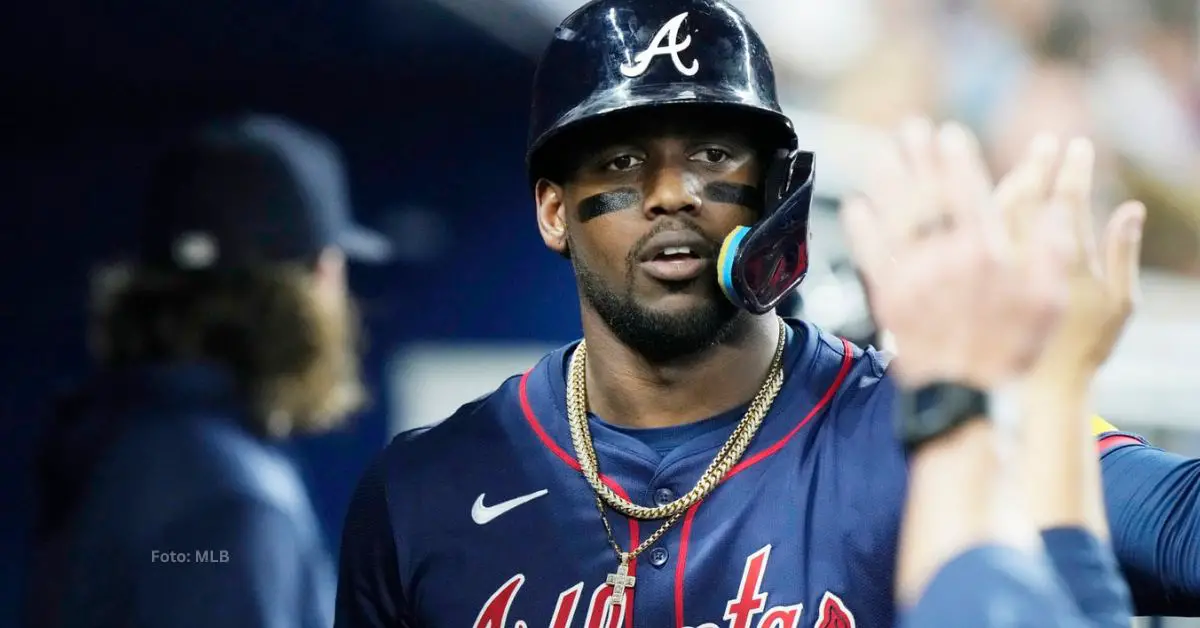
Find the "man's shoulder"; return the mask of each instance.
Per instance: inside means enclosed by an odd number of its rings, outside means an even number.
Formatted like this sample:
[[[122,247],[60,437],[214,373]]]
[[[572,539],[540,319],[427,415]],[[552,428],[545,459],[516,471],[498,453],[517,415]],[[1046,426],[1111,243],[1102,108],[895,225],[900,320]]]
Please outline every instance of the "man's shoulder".
[[[836,433],[860,443],[873,443],[891,448],[895,439],[891,421],[895,395],[895,386],[888,372],[891,354],[869,345],[862,346],[844,338],[823,331],[815,325],[805,323],[804,328],[810,336],[806,344],[809,355],[806,362],[799,362],[798,367],[805,370],[788,380],[796,385],[808,388],[808,394],[795,397],[801,404],[821,399],[826,405],[820,423],[822,433]]]
[[[507,378],[494,390],[463,404],[451,415],[422,426],[401,431],[391,441],[385,451],[397,455],[407,455],[422,448],[447,446],[456,447],[467,446],[481,433],[492,429],[509,414],[520,409],[521,387],[525,374],[516,374]]]
[[[827,332],[810,323],[802,323],[804,331],[812,337],[807,344],[811,353],[809,381],[825,381],[836,390],[838,404],[854,401],[862,402],[876,394],[891,395],[893,387],[887,371],[894,355],[870,345],[863,346],[847,339]]]
[[[536,396],[549,364],[555,364],[556,351],[546,355],[529,371],[508,377],[492,391],[464,404],[444,419],[398,433],[375,459],[360,483],[359,492],[371,493],[363,499],[374,503],[372,514],[361,516],[385,519],[397,538],[430,538],[439,534],[444,527],[462,524],[470,512],[471,501],[484,491],[504,484],[511,475],[518,474],[524,460],[545,450],[532,426],[530,398]],[[408,559],[402,550],[400,557],[402,565]]]
[[[796,405],[786,409],[790,416],[812,416],[812,423],[802,432],[805,445],[792,450],[802,464],[828,471],[816,475],[837,487],[834,498],[851,505],[867,523],[856,527],[866,530],[863,543],[892,543],[897,528],[907,480],[905,455],[894,430],[893,413],[895,388],[887,372],[889,355],[870,346],[863,346],[808,325],[810,332],[808,346],[813,353],[806,363],[798,363],[800,371],[788,380],[805,391],[791,396]]]

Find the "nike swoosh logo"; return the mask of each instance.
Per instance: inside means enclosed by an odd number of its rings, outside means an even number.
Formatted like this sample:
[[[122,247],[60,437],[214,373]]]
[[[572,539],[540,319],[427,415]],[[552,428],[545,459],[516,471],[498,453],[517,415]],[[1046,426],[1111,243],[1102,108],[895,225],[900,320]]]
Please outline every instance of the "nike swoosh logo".
[[[509,511],[547,494],[549,490],[543,489],[536,492],[524,495],[490,506],[484,506],[485,493],[481,493],[474,502],[471,511],[472,520],[479,525],[486,524]]]

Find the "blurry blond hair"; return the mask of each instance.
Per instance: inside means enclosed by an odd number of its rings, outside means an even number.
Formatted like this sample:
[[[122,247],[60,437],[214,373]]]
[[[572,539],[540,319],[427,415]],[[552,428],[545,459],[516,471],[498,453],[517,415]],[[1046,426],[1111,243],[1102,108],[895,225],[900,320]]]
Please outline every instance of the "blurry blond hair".
[[[186,361],[215,363],[231,370],[249,406],[254,430],[278,438],[297,432],[318,433],[334,428],[364,404],[366,395],[359,373],[358,341],[360,329],[356,311],[348,297],[335,306],[317,297],[312,270],[299,264],[273,264],[245,270],[184,271],[152,269],[120,264],[101,268],[94,276],[91,304],[90,343],[100,365],[117,368],[139,364]]]

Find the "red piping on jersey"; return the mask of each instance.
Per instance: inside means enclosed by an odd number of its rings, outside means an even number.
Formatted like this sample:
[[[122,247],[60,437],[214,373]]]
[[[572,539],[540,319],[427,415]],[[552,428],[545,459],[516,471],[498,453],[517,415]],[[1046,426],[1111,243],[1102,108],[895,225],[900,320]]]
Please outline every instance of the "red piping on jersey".
[[[528,399],[527,386],[527,381],[533,370],[532,368],[522,376],[519,386],[519,399],[524,416],[537,436],[548,449],[569,466],[578,472],[581,468],[577,460],[559,446],[547,434],[537,418]],[[633,627],[633,603],[636,589],[627,589],[626,593],[627,601],[625,608],[626,613],[624,626]],[[638,520],[628,517],[628,523],[630,534],[630,549],[635,548],[640,544]],[[615,492],[624,499],[629,500],[628,494],[618,482],[601,474],[601,480]],[[629,562],[629,575],[636,577],[637,567],[637,560]]]
[[[844,353],[841,366],[835,379],[820,399],[802,420],[777,442],[751,457],[744,460],[730,470],[722,479],[722,483],[755,464],[778,452],[833,399],[849,372],[852,364],[853,348],[847,340],[842,339]],[[684,628],[684,585],[687,556],[692,524],[699,507],[704,501],[700,501],[690,507],[686,514],[681,532],[678,561],[676,567],[674,588],[676,628]]]
[[[674,583],[675,625],[679,628],[684,628],[683,604],[684,596],[683,588],[685,577],[685,571],[688,548],[692,525],[700,503],[698,503],[691,506],[686,512],[681,530],[681,537],[679,549],[679,557],[677,562]]]
[[[1133,437],[1122,434],[1109,434],[1100,438],[1097,442],[1098,450],[1101,455],[1108,451],[1120,446],[1133,444],[1142,446],[1143,442]]]

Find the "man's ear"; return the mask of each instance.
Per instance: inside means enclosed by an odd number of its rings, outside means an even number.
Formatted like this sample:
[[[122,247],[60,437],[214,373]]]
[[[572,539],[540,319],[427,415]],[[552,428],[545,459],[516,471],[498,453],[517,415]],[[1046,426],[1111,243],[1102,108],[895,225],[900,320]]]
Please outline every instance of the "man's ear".
[[[566,210],[564,202],[564,189],[559,185],[544,178],[538,180],[535,189],[535,194],[537,205],[537,220],[540,232],[547,247],[562,256],[569,258],[566,216]]]

